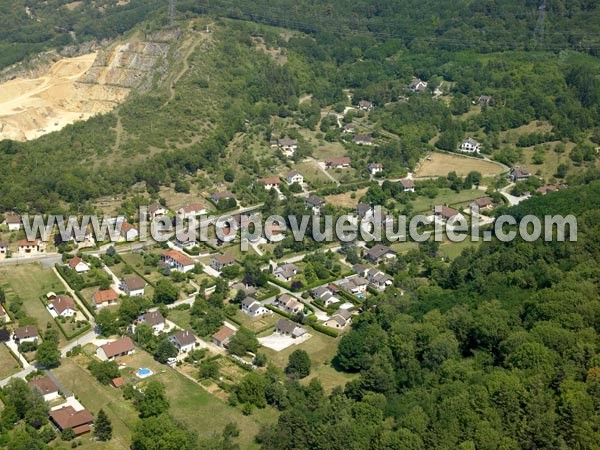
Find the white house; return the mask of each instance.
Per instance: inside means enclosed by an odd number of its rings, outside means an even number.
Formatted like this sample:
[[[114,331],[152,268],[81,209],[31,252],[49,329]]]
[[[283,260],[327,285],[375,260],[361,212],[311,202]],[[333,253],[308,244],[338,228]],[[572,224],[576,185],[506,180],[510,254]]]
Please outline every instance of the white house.
[[[336,313],[331,316],[328,320],[324,322],[325,326],[336,329],[342,329],[352,322],[351,321],[352,315],[348,310],[344,309],[339,309]]]
[[[112,361],[118,358],[129,355],[133,354],[135,351],[135,346],[132,341],[129,337],[125,337],[103,345],[98,348],[96,352],[96,356],[103,361]]]
[[[76,313],[74,301],[71,297],[60,295],[56,297],[48,304],[47,308],[53,317],[73,317]]]
[[[192,331],[185,329],[187,330],[182,330],[170,336],[169,339],[178,349],[180,353],[187,353],[191,350],[196,346],[196,338]]]
[[[118,303],[118,294],[112,289],[105,290],[101,290],[94,293],[92,297],[93,303],[96,309],[102,309],[103,307],[115,305]]]
[[[405,178],[407,179],[402,179],[398,182],[402,187],[403,192],[415,192],[415,184],[413,180],[411,179]]]
[[[200,215],[203,215],[207,213],[205,206],[201,203],[191,203],[193,204],[186,205],[182,207],[177,211],[177,215],[179,219],[184,220],[190,220],[195,218]]]
[[[235,259],[231,255],[227,254],[217,254],[212,257],[211,261],[211,265],[215,270],[220,271],[224,268],[232,265],[235,263]]]
[[[169,210],[164,206],[158,203],[154,203],[147,206],[147,213],[148,211],[147,218],[149,220],[154,220],[155,218],[167,215]]]
[[[154,334],[158,334],[165,330],[165,326],[166,324],[165,319],[161,312],[157,310],[157,311],[148,312],[138,317],[137,322],[140,323],[145,323],[151,326]]]
[[[413,91],[414,92],[422,92],[426,91],[428,83],[418,78],[415,78],[409,85],[409,89]]]
[[[46,402],[50,402],[59,398],[60,394],[59,389],[55,382],[48,376],[42,377],[28,382],[29,387],[38,391],[42,396]]]
[[[366,292],[369,283],[365,278],[358,276],[354,276],[348,278],[344,280],[339,283],[339,287],[347,292],[354,294],[362,294]]]
[[[293,171],[288,172],[285,177],[288,184],[299,183],[297,184],[302,184],[304,181],[303,176],[295,170],[291,170]]]
[[[298,141],[291,139],[287,138],[277,139],[276,143],[277,147],[289,158],[293,157],[295,152],[298,148]]]
[[[4,242],[0,242],[0,259],[7,256],[8,254],[8,243]]]
[[[121,284],[121,288],[127,295],[131,297],[140,296],[144,296],[145,287],[147,283],[140,277],[130,277],[122,280]]]
[[[464,140],[463,140],[460,146],[460,150],[463,152],[470,153],[479,153],[481,144],[470,137]]]
[[[278,188],[281,184],[281,180],[277,177],[266,177],[268,178],[263,178],[259,180],[264,186],[265,191],[266,190],[270,190],[274,188]]]
[[[195,268],[195,261],[189,257],[177,251],[173,250],[163,251],[162,261],[169,265],[172,270],[184,273],[187,273]]]
[[[320,214],[321,207],[326,203],[324,199],[316,195],[312,194],[307,198],[306,197],[305,204],[306,208],[312,210],[314,214]]]
[[[73,270],[78,273],[85,273],[89,271],[90,270],[90,266],[84,261],[80,258],[76,256],[70,260],[69,259],[68,265],[69,269]]]
[[[13,339],[18,344],[25,342],[38,342],[40,339],[39,332],[35,326],[29,325],[30,326],[19,327],[14,330]]]
[[[8,227],[9,232],[10,231],[17,231],[21,229],[22,225],[22,219],[20,215],[18,215],[10,214],[5,216],[5,222]]]
[[[277,266],[273,273],[275,277],[281,281],[288,282],[296,275],[298,274],[299,270],[297,266],[293,264],[282,264],[284,265]]]
[[[304,305],[295,298],[288,294],[284,293],[277,298],[274,303],[275,306],[290,314],[296,314],[304,311]]]
[[[384,172],[383,171],[383,165],[380,163],[369,163],[368,166],[368,170],[371,175],[375,175],[378,173]]]
[[[22,255],[31,255],[43,253],[45,252],[45,244],[41,241],[37,239],[33,241],[23,240],[18,241],[18,253]]]
[[[372,102],[365,100],[360,100],[358,104],[358,109],[360,110],[367,111],[371,111],[373,108],[374,107]]]
[[[126,221],[124,221],[121,226],[120,234],[123,239],[124,240],[130,242],[136,240],[139,235],[139,234],[136,228],[130,223]]]
[[[359,134],[354,136],[353,141],[356,145],[367,146],[371,146],[374,144],[373,139],[371,136],[366,135],[362,134]]]
[[[247,297],[247,298],[243,300],[241,304],[241,308],[243,312],[251,317],[259,317],[273,312],[271,311],[255,299],[251,297]]]

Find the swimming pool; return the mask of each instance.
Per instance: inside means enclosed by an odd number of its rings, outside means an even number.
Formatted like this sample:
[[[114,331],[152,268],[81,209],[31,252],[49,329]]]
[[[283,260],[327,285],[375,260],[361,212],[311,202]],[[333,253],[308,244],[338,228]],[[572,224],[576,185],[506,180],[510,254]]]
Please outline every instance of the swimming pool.
[[[143,378],[147,377],[153,374],[152,370],[151,370],[147,368],[140,368],[139,370],[138,368],[137,375],[138,377]]]

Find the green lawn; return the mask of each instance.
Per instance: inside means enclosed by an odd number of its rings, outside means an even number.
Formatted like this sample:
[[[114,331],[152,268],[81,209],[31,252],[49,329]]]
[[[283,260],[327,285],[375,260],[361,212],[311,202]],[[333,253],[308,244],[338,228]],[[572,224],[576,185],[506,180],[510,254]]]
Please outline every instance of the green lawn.
[[[177,325],[182,328],[189,328],[191,320],[190,311],[186,310],[170,309],[168,312],[168,320],[172,321]]]
[[[56,292],[64,292],[66,289],[51,269],[42,269],[41,265],[36,263],[13,266],[6,266],[0,269],[0,286],[5,287],[8,302],[17,297],[23,301],[23,308],[27,316],[36,320],[38,327],[42,333],[46,328],[48,322],[59,332],[61,344],[64,344],[64,337],[55,324],[53,319],[40,300],[39,297],[51,291]]]
[[[0,343],[0,379],[6,378],[20,371],[21,367],[20,365],[10,352],[10,350],[4,345]]]
[[[452,242],[448,241],[442,242],[440,246],[440,250],[443,254],[451,259],[455,259],[461,254],[464,249],[469,248],[478,248],[481,242],[472,242],[468,236],[464,241],[460,242]]]
[[[485,192],[477,189],[463,190],[458,193],[448,188],[438,189],[438,194],[434,199],[424,196],[420,196],[415,200],[411,202],[415,212],[421,212],[430,213],[435,205],[440,205],[444,204],[452,207],[453,205],[471,201],[485,196]]]

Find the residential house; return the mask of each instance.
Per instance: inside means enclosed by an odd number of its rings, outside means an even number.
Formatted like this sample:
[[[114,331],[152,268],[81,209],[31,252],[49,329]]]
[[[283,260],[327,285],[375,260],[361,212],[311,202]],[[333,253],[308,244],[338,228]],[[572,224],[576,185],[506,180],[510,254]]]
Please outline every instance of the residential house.
[[[306,330],[295,323],[290,321],[286,319],[280,319],[276,325],[275,332],[284,336],[289,336],[293,338],[297,338],[303,336],[308,332]]]
[[[212,335],[211,340],[213,344],[219,347],[225,348],[229,343],[231,339],[235,333],[235,330],[226,326],[222,326],[217,332]]]
[[[30,326],[19,327],[14,330],[13,337],[14,341],[18,344],[25,342],[39,342],[40,338],[38,330],[35,326],[29,325]]]
[[[413,180],[411,179],[405,178],[407,179],[402,179],[398,182],[402,187],[403,192],[415,192],[415,184]]]
[[[268,178],[264,178],[257,180],[264,185],[264,189],[266,190],[270,190],[275,188],[279,188],[281,181],[278,177],[266,177]]]
[[[335,297],[330,289],[323,287],[319,287],[311,290],[311,295],[316,299],[320,299],[324,304],[327,308],[330,304],[340,302],[339,298]]]
[[[396,252],[389,247],[382,244],[377,244],[371,248],[367,250],[363,253],[363,257],[373,263],[378,264],[387,259],[392,259],[396,257]]]
[[[358,109],[361,110],[366,111],[370,111],[372,110],[374,106],[372,102],[364,100],[360,100],[358,104]]]
[[[124,240],[128,242],[134,241],[134,240],[138,238],[139,234],[137,228],[136,230],[135,226],[130,223],[126,221],[124,221],[121,226],[120,234],[123,239]]]
[[[104,307],[109,306],[116,305],[118,301],[118,294],[112,289],[105,290],[101,290],[94,293],[92,297],[95,308],[99,310]]]
[[[484,198],[477,199],[473,201],[469,205],[472,211],[474,210],[478,210],[491,209],[493,206],[493,202],[491,198],[489,197],[482,197]]]
[[[325,160],[325,164],[327,168],[349,168],[351,163],[351,161],[349,157],[335,157],[333,158],[329,158]]]
[[[378,269],[374,268],[369,268],[363,275],[369,282],[370,286],[377,290],[382,292],[389,286],[393,284],[392,278]]]
[[[121,288],[129,297],[143,296],[145,292],[145,286],[148,284],[142,278],[136,276],[123,279],[121,283]]]
[[[321,207],[325,204],[325,200],[317,195],[311,194],[307,199],[306,197],[305,204],[306,208],[312,210],[314,214],[320,214]]]
[[[515,166],[511,172],[510,171],[509,177],[513,182],[526,181],[531,177],[532,173],[530,169],[518,166]]]
[[[481,145],[480,143],[470,137],[464,140],[463,140],[460,146],[460,150],[463,152],[470,153],[479,153]]]
[[[62,295],[58,295],[53,301],[49,303],[47,307],[51,315],[61,317],[70,317],[75,316],[76,312],[74,300],[70,297]]]
[[[375,175],[379,173],[383,172],[383,165],[380,163],[369,163],[368,166],[368,171],[370,175]]]
[[[31,255],[43,253],[45,252],[45,245],[42,241],[35,239],[37,240],[30,241],[25,239],[18,241],[18,253],[22,255]]]
[[[360,276],[354,276],[345,279],[339,282],[339,287],[345,291],[355,295],[365,294],[366,290],[369,283],[366,279]]]
[[[241,304],[241,308],[243,312],[251,317],[258,317],[263,316],[272,312],[255,299],[251,297],[247,297],[247,298],[243,300]]]
[[[291,295],[284,293],[277,297],[274,303],[274,305],[289,314],[293,314],[294,315],[303,312],[304,308],[304,304],[299,301]]]
[[[79,436],[91,432],[91,426],[93,423],[93,416],[86,410],[77,410],[71,405],[52,410],[51,410],[49,414],[52,421],[61,432],[68,429],[72,429],[74,436]]]
[[[227,190],[223,190],[223,191],[216,192],[212,194],[211,193],[211,198],[214,202],[218,204],[221,200],[228,200],[233,198],[233,194],[231,191]]]
[[[553,185],[549,185],[547,186],[543,186],[536,189],[536,192],[540,193],[541,195],[545,195],[551,192],[554,192],[558,190],[558,187]]]
[[[235,259],[231,255],[227,254],[217,254],[212,257],[211,261],[211,265],[215,270],[220,271],[227,267],[232,265],[235,263]]]
[[[169,210],[164,206],[158,203],[154,203],[147,206],[147,219],[151,221],[159,217],[167,215]]]
[[[356,214],[362,219],[366,219],[372,217],[374,214],[374,209],[368,204],[363,202],[359,202],[356,208]]]
[[[373,138],[370,136],[362,134],[358,134],[354,136],[353,140],[354,144],[363,146],[372,146],[374,143]]]
[[[98,348],[96,352],[96,356],[100,359],[104,361],[112,361],[118,358],[130,355],[135,352],[135,346],[132,340],[128,336],[103,345]]]
[[[198,216],[203,215],[208,213],[204,204],[196,202],[183,206],[177,210],[177,216],[181,221],[186,220],[190,220],[194,219]]]
[[[177,251],[173,250],[168,250],[163,252],[162,261],[168,265],[172,269],[170,270],[186,273],[193,270],[195,267],[195,261],[189,257]]]
[[[348,310],[344,309],[340,309],[335,313],[326,321],[324,323],[325,326],[336,329],[342,329],[351,323],[352,319],[352,314]]]
[[[174,334],[169,337],[169,339],[178,349],[180,353],[187,353],[195,347],[197,339],[191,330],[185,329],[187,330],[181,330]]]
[[[291,158],[294,154],[298,147],[298,141],[288,138],[281,138],[276,141],[277,146],[286,156]]]
[[[291,281],[294,276],[298,274],[299,269],[296,265],[292,264],[282,264],[284,265],[277,266],[273,273],[275,277],[281,281],[287,282]]]
[[[443,220],[447,221],[451,219],[457,219],[463,216],[458,211],[452,208],[445,205],[439,205],[434,207],[434,215],[439,218]]]
[[[111,380],[111,386],[118,389],[119,388],[123,387],[127,384],[126,383],[123,377],[116,377]]]
[[[427,90],[427,82],[424,81],[418,78],[414,78],[412,82],[409,85],[409,89],[414,92],[423,92]]]
[[[22,227],[22,219],[20,215],[9,214],[5,216],[5,222],[8,227],[9,232],[10,231],[17,231],[21,229]]]
[[[0,242],[0,258],[5,257],[8,255],[8,243],[4,242]]]
[[[312,297],[316,299],[321,298],[322,298],[328,293],[332,293],[325,287],[321,286],[314,289],[311,292]]]
[[[354,124],[350,123],[349,123],[344,126],[343,131],[344,134],[351,134],[356,132],[356,127]]]
[[[304,182],[304,178],[301,174],[294,170],[293,170],[289,172],[288,172],[285,177],[287,183],[290,184],[296,183],[301,184]]]
[[[69,259],[68,265],[69,269],[73,270],[78,273],[85,273],[89,271],[90,267],[85,261],[80,258],[76,256],[70,260]]]
[[[249,296],[253,296],[256,292],[256,288],[254,286],[243,284],[245,283],[240,282],[234,284],[230,286],[230,289],[236,291],[236,292],[242,290],[245,294]]]
[[[43,376],[43,377],[32,380],[28,382],[29,387],[33,390],[37,390],[43,397],[46,402],[50,402],[59,398],[60,396],[60,392],[58,387],[56,383],[48,376]]]
[[[147,324],[152,327],[154,334],[158,334],[165,330],[166,322],[164,317],[160,311],[156,310],[157,311],[148,312],[138,317],[137,323],[143,323]]]

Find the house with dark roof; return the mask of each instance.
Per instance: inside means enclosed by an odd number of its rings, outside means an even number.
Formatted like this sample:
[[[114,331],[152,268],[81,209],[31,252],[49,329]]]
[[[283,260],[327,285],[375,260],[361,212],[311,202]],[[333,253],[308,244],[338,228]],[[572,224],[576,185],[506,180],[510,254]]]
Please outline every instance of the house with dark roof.
[[[59,295],[52,301],[48,303],[47,308],[50,313],[53,317],[70,317],[75,316],[76,312],[74,300],[70,297],[63,295]]]
[[[221,200],[228,200],[233,198],[234,197],[232,192],[228,190],[224,190],[222,191],[216,192],[212,194],[211,193],[211,198],[214,202],[218,204]]]
[[[368,171],[370,175],[375,175],[379,173],[383,172],[383,164],[379,163],[369,163],[368,166]]]
[[[281,281],[290,282],[294,276],[295,276],[299,273],[299,269],[296,265],[292,264],[284,264],[276,267],[273,273],[275,277]]]
[[[217,254],[212,256],[211,263],[211,267],[218,271],[220,271],[227,267],[231,266],[235,263],[235,259],[231,255],[227,254]]]
[[[165,330],[166,321],[164,317],[160,311],[156,310],[157,311],[148,312],[142,315],[137,318],[137,323],[145,323],[152,327],[154,334],[158,334]]]
[[[306,208],[312,210],[314,214],[320,214],[320,210],[322,206],[326,203],[324,199],[316,195],[312,194],[310,196],[305,199],[305,204]]]
[[[278,296],[274,302],[273,305],[278,308],[289,314],[297,314],[303,312],[305,305],[292,296],[286,293],[285,293]]]
[[[365,100],[360,100],[358,104],[358,109],[361,110],[366,111],[370,111],[372,110],[374,106],[372,102]]]
[[[48,376],[43,376],[43,377],[32,380],[28,382],[29,387],[38,391],[43,397],[45,401],[49,402],[54,400],[60,397],[60,393],[59,388],[55,382]]]
[[[419,78],[414,78],[410,84],[408,86],[411,91],[416,92],[426,92],[428,83],[424,81]]]
[[[368,281],[364,277],[358,276],[353,276],[345,279],[339,282],[338,284],[340,288],[349,293],[355,295],[363,294],[367,291]]]
[[[37,342],[41,339],[38,331],[36,327],[32,325],[28,325],[30,326],[19,327],[14,330],[13,334],[13,338],[17,344],[25,342]]]
[[[334,158],[329,158],[325,160],[325,164],[327,168],[349,168],[351,163],[351,161],[349,157],[332,157]]]
[[[352,314],[348,310],[344,309],[340,309],[335,313],[326,321],[323,324],[328,327],[336,329],[343,329],[352,322]]]
[[[434,207],[434,214],[435,216],[447,221],[448,220],[457,218],[462,215],[458,211],[453,208],[449,207],[445,205],[438,205]]]
[[[185,329],[187,330],[181,330],[174,334],[169,336],[169,340],[177,347],[180,353],[187,353],[191,350],[196,346],[197,339],[191,330]]]
[[[297,338],[303,336],[308,332],[306,330],[295,323],[290,321],[286,319],[280,319],[276,325],[275,332],[284,336],[289,336],[293,338]]]
[[[71,406],[67,406],[55,410],[51,410],[49,414],[51,420],[61,432],[67,429],[72,429],[72,430],[76,437],[90,432],[94,420],[92,415],[85,409],[77,411]]]
[[[136,276],[123,279],[121,283],[121,288],[128,296],[132,297],[139,296],[143,296],[145,292],[145,288],[147,284],[141,277]]]
[[[479,142],[469,137],[469,138],[466,139],[462,141],[460,147],[459,146],[460,151],[467,153],[479,153],[481,145]]]
[[[260,317],[273,312],[264,306],[254,298],[250,297],[246,297],[241,304],[241,308],[244,313],[251,317]]]
[[[405,178],[407,179],[402,179],[398,182],[402,187],[403,192],[415,192],[415,184],[413,180],[411,179]]]
[[[526,181],[531,177],[532,173],[530,169],[518,166],[515,166],[508,176],[513,182]]]
[[[472,211],[475,210],[491,209],[493,206],[493,202],[491,198],[489,197],[482,197],[484,198],[477,199],[473,201],[469,205]]]
[[[135,351],[135,346],[132,340],[128,336],[103,345],[98,348],[96,352],[96,356],[100,359],[104,361],[112,361],[118,358],[133,354]]]
[[[358,134],[354,136],[353,140],[354,144],[362,146],[371,146],[374,144],[373,139],[372,137],[364,134]]]
[[[356,208],[356,214],[362,219],[364,219],[373,216],[374,212],[373,208],[368,204],[363,202],[359,202]]]
[[[378,264],[384,260],[388,259],[392,259],[396,257],[396,252],[389,247],[382,244],[377,244],[371,248],[367,250],[363,253],[363,257],[373,263]]]

